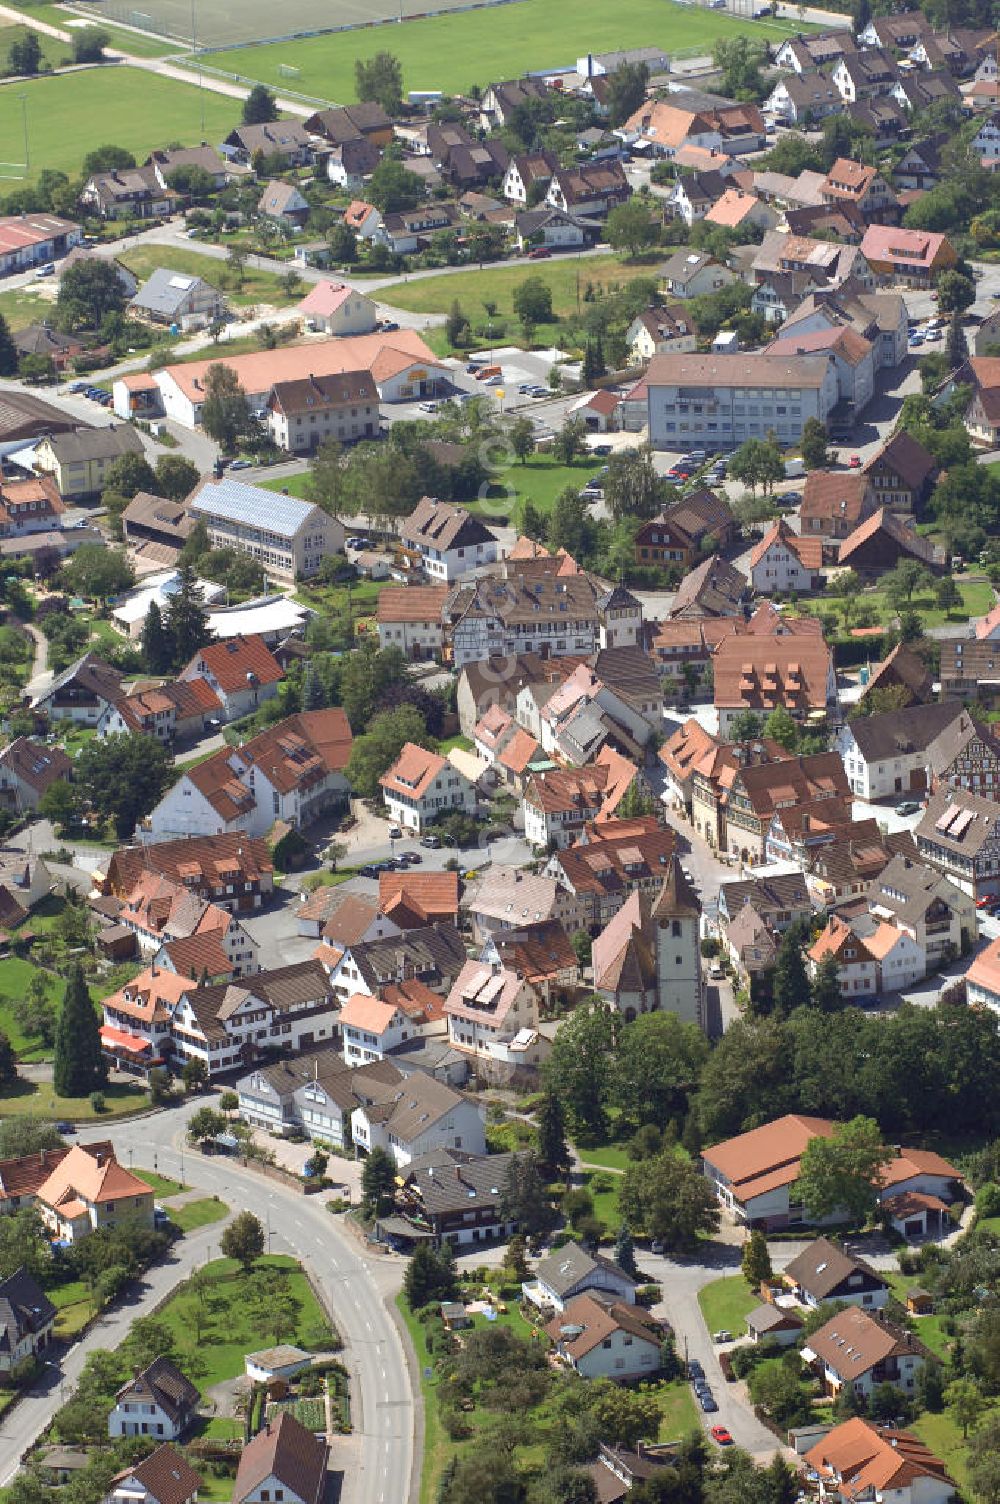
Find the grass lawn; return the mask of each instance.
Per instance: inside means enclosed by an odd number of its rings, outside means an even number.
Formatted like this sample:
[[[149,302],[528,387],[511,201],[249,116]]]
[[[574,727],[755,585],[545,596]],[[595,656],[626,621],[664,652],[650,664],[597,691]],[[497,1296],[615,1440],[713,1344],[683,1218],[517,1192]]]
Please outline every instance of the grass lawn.
[[[21,156],[22,132],[21,93],[27,98],[30,166],[24,177],[33,181],[44,168],[62,170],[72,177],[80,175],[84,155],[109,141],[129,149],[140,162],[155,147],[173,141],[194,145],[204,139],[221,140],[239,120],[240,102],[166,77],[125,67],[113,67],[32,80],[21,88],[0,90],[0,136],[6,154]],[[200,124],[202,107],[205,113],[205,131]]]
[[[75,1280],[46,1291],[57,1311],[55,1330],[57,1336],[68,1340],[77,1334],[90,1319],[93,1313],[90,1295],[83,1281]]]
[[[301,499],[305,498],[309,471],[304,471],[299,474],[265,480],[260,483],[265,488],[278,492],[286,492],[290,495]]]
[[[26,1036],[16,1022],[11,1005],[11,999],[23,997],[29,983],[39,972],[39,968],[18,957],[11,956],[0,960],[0,1030],[6,1034],[18,1056],[28,1053],[33,1054],[41,1048],[41,1039]],[[49,973],[41,972],[46,981],[48,998],[57,1004],[61,1001],[64,985],[59,979]],[[29,916],[28,927],[34,928],[33,918]],[[18,1109],[4,1106],[1,1111]]]
[[[933,1314],[913,1319],[913,1327],[916,1335],[923,1344],[942,1360],[946,1360],[951,1340],[944,1331],[941,1316]],[[906,1292],[920,1283],[919,1278],[898,1273],[885,1272],[894,1297],[905,1307]]]
[[[11,46],[23,39],[30,30],[36,36],[41,47],[43,61],[42,67],[54,68],[72,59],[72,47],[70,43],[61,41],[24,24],[5,24],[0,27],[0,57],[6,65]]]
[[[46,316],[50,316],[54,307],[53,301],[40,295],[29,286],[25,286],[0,293],[0,313],[7,320],[12,332],[16,332]]]
[[[109,1085],[104,1088],[105,1108],[102,1113],[95,1113],[88,1098],[69,1098],[57,1096],[51,1083],[34,1083],[21,1080],[0,1092],[0,1116],[34,1115],[45,1119],[92,1123],[134,1114],[145,1109],[148,1104],[147,1093],[128,1085]]]
[[[710,1334],[718,1330],[727,1329],[733,1333],[734,1338],[745,1335],[747,1315],[760,1303],[759,1296],[752,1292],[741,1275],[723,1277],[707,1284],[698,1293],[699,1306]]]
[[[594,1216],[603,1222],[610,1236],[614,1237],[618,1229],[620,1218],[618,1198],[621,1177],[608,1170],[585,1171],[580,1178],[581,1183],[591,1194],[594,1205]],[[607,1183],[607,1189],[595,1188],[595,1178],[599,1187]]]
[[[441,89],[447,93],[464,93],[475,83],[485,86],[493,79],[518,77],[529,69],[545,69],[572,62],[586,52],[656,44],[669,53],[691,49],[710,52],[715,38],[749,32],[772,40],[803,28],[801,22],[751,22],[707,9],[665,3],[661,0],[622,0],[612,8],[596,0],[575,0],[570,26],[564,0],[526,0],[520,4],[408,21],[392,27],[390,48],[401,61],[406,89]],[[294,87],[302,93],[344,102],[356,99],[354,61],[370,57],[390,44],[378,28],[311,39],[225,51],[215,57],[218,66],[282,88],[281,64],[290,64],[301,70]]]
[[[166,1209],[172,1222],[185,1234],[223,1219],[229,1210],[226,1204],[214,1198],[204,1198],[183,1203],[178,1206],[168,1206]]]
[[[679,1379],[667,1384],[662,1384],[656,1388],[656,1397],[661,1409],[662,1416],[659,1439],[663,1441],[679,1440],[693,1430],[701,1429],[691,1388],[686,1380]]]
[[[101,15],[99,21],[100,28],[109,34],[109,47],[127,54],[142,57],[159,57],[188,52],[186,45],[174,40],[165,40],[110,23]]]
[[[984,616],[994,604],[994,591],[988,581],[982,580],[967,582],[956,576],[955,581],[962,595],[962,607],[950,613],[943,611],[937,604],[932,591],[916,595],[908,607],[919,614],[924,629]],[[863,592],[858,599],[862,602],[874,604],[878,611],[879,625],[893,624],[898,613],[896,608],[888,603],[880,589]]]
[[[247,1291],[253,1289],[253,1276],[243,1276],[234,1260],[218,1259],[204,1266],[209,1282],[199,1340],[196,1319],[197,1296],[186,1281],[157,1314],[172,1330],[180,1353],[197,1349],[203,1365],[197,1379],[202,1391],[244,1372],[244,1354],[274,1344],[274,1330],[268,1330],[266,1309],[260,1302],[247,1298]],[[282,1255],[272,1255],[259,1259],[254,1269],[282,1271],[281,1289],[290,1291],[300,1303],[295,1330],[280,1339],[309,1349],[327,1345],[322,1336],[329,1326],[306,1277],[295,1259]]]
[[[510,508],[511,487],[518,501],[529,501],[545,515],[551,511],[558,496],[569,486],[578,492],[602,462],[591,456],[567,466],[548,454],[534,454],[524,464],[516,462],[503,471],[500,485],[492,488],[486,502],[468,506],[470,511],[494,512],[502,500],[505,511]],[[492,499],[494,493],[499,500]]]
[[[159,1198],[176,1195],[189,1189],[189,1187],[175,1179],[161,1175],[156,1172],[135,1165],[133,1172],[147,1183]]]
[[[947,1412],[936,1414],[925,1412],[907,1429],[914,1432],[946,1466],[949,1473],[962,1490],[966,1497],[970,1497],[967,1463],[969,1451],[969,1442],[962,1439],[961,1430]],[[985,1424],[994,1414],[992,1409],[985,1412],[981,1424]]]
[[[520,327],[512,305],[512,293],[529,276],[541,278],[551,289],[554,318],[566,319],[582,309],[588,282],[596,288],[623,285],[639,275],[652,275],[649,263],[624,264],[618,256],[610,254],[578,258],[570,256],[540,262],[531,267],[496,264],[461,272],[396,283],[381,289],[380,300],[411,312],[447,314],[456,298],[475,326],[485,320],[484,300],[497,303],[497,321],[505,321],[508,330],[496,343],[516,342]],[[534,342],[542,346],[548,337],[558,338],[558,324],[546,324],[537,329]],[[496,18],[512,12],[495,10],[491,13]]]
[[[632,1163],[624,1145],[607,1145],[596,1148],[583,1147],[578,1142],[575,1146],[583,1165],[615,1170],[623,1170]]]
[[[145,279],[158,268],[201,277],[213,285],[221,286],[220,279],[227,270],[227,261],[208,257],[196,251],[178,247],[155,245],[142,245],[123,252],[119,259],[139,277]],[[307,289],[300,285],[293,293],[286,292],[279,277],[272,273],[247,267],[244,272],[244,280],[242,290],[229,285],[225,290],[227,298],[236,306],[264,303],[283,306],[300,301]],[[202,350],[198,358],[205,358]]]
[[[71,17],[68,12],[55,4],[44,1],[38,4],[30,3],[26,0],[6,0],[6,9],[18,11],[26,15],[45,22],[62,30],[69,30],[68,23]]]
[[[452,749],[460,749],[469,752],[475,751],[473,742],[468,738],[459,734],[443,740],[439,744],[438,749],[441,755],[446,756]]]

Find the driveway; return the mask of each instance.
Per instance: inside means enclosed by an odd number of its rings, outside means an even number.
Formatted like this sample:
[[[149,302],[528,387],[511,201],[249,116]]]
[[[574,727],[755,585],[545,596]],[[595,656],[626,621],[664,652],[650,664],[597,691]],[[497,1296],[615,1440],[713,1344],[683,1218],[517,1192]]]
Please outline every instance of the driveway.
[[[701,1364],[718,1405],[718,1412],[704,1414],[695,1402],[704,1430],[717,1423],[727,1427],[736,1442],[759,1461],[767,1462],[778,1452],[783,1450],[774,1435],[755,1418],[747,1400],[744,1385],[727,1384],[718,1361],[718,1352],[706,1328],[697,1299],[699,1290],[708,1283],[739,1270],[740,1247],[732,1243],[715,1241],[701,1246],[697,1257],[681,1260],[637,1250],[637,1260],[641,1273],[660,1285],[665,1299],[652,1308],[654,1314],[669,1322],[674,1330],[678,1355],[685,1361],[696,1358]]]

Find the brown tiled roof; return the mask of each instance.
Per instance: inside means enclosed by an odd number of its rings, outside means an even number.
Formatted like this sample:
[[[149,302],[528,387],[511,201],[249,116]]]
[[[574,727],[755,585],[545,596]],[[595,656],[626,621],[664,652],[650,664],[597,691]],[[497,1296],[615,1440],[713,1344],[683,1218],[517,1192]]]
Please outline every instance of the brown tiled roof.
[[[769,710],[782,703],[792,710],[808,711],[825,709],[831,661],[830,649],[821,637],[795,635],[767,637],[732,635],[722,641],[713,656],[715,703],[717,707]]]
[[[71,1192],[93,1204],[98,1204],[111,1200],[152,1194],[151,1189],[144,1181],[119,1164],[112,1153],[105,1155],[95,1155],[80,1145],[74,1145],[38,1189],[38,1197],[48,1205],[58,1207]]]
[[[804,526],[807,520],[817,519],[828,521],[842,518],[851,528],[856,527],[865,514],[867,500],[870,494],[870,482],[863,472],[846,472],[827,470],[813,470],[806,476],[800,513]]]
[[[516,972],[531,984],[539,984],[554,978],[561,972],[578,970],[579,963],[571,942],[561,923],[551,920],[533,926],[528,930],[505,931],[494,937],[499,957],[504,966]]]
[[[319,1504],[325,1487],[328,1450],[327,1444],[309,1431],[288,1412],[283,1412],[276,1421],[269,1421],[245,1447],[241,1455],[233,1490],[233,1504],[240,1504],[271,1476],[306,1504]]]
[[[592,1293],[583,1293],[570,1301],[561,1313],[546,1325],[546,1332],[552,1341],[563,1348],[573,1359],[578,1360],[596,1348],[616,1331],[622,1331],[635,1340],[659,1347],[663,1334],[660,1324],[640,1307],[619,1302],[606,1303]],[[568,1335],[569,1330],[579,1328],[578,1335]]]
[[[899,429],[888,440],[866,463],[863,468],[865,473],[877,470],[884,465],[888,465],[897,472],[906,484],[916,490],[921,489],[937,468],[936,463],[928,451],[907,430]]]
[[[420,586],[383,587],[379,592],[377,602],[377,618],[379,623],[387,624],[441,621],[444,604],[450,592],[447,585],[435,586]]]
[[[68,778],[72,770],[72,763],[61,747],[34,742],[25,737],[18,737],[0,753],[0,766],[7,768],[24,782],[41,794],[56,780]]]
[[[326,903],[321,938],[342,948],[348,947],[361,941],[377,917],[378,905],[368,896],[334,889],[335,901]]]
[[[284,677],[282,669],[259,635],[245,636],[241,634],[220,642],[205,644],[194,657],[193,663],[204,664],[224,693],[234,693],[247,687],[247,674],[253,674],[261,684],[276,683]]]
[[[809,1348],[833,1371],[846,1379],[855,1380],[890,1357],[909,1354],[927,1357],[927,1351],[913,1334],[885,1320],[880,1312],[878,1318],[855,1306],[848,1306],[808,1338]]]
[[[381,912],[392,918],[404,928],[411,928],[441,920],[454,920],[458,912],[459,902],[459,878],[456,872],[412,872],[380,872],[378,906]]]
[[[120,898],[131,892],[144,871],[157,873],[206,896],[232,882],[253,882],[274,871],[266,842],[240,833],[227,833],[213,836],[194,836],[149,844],[118,848],[112,857],[108,869],[108,885]]]
[[[676,849],[676,835],[670,827],[659,827],[653,815],[629,820],[609,820],[586,830],[587,840],[557,853],[554,859],[560,866],[567,881],[576,893],[604,894],[627,891],[633,884],[663,874]]]
[[[183,1453],[167,1442],[159,1446],[143,1461],[115,1476],[112,1482],[116,1488],[131,1479],[142,1485],[147,1497],[155,1500],[157,1504],[184,1504],[202,1485],[202,1479],[189,1464]]]
[[[730,563],[717,555],[713,555],[683,577],[670,608],[670,617],[677,617],[683,613],[710,616],[733,616],[739,611],[742,598],[748,587],[746,577]]]
[[[841,545],[838,562],[848,564],[855,554],[879,532],[885,533],[898,547],[901,552],[905,552],[928,564],[934,563],[934,549],[931,543],[906,525],[894,514],[883,508],[861,523]]]

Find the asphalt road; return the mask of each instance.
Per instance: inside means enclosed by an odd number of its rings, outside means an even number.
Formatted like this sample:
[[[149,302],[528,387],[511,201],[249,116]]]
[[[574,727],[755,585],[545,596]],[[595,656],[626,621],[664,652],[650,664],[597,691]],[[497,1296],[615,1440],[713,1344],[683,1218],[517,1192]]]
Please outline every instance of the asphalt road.
[[[46,1428],[55,1412],[70,1395],[91,1352],[113,1348],[123,1340],[136,1317],[151,1312],[158,1302],[207,1258],[210,1246],[216,1242],[225,1223],[219,1222],[180,1241],[165,1261],[149,1271],[142,1281],[141,1290],[102,1316],[81,1339],[69,1348],[52,1348],[53,1361],[59,1362],[59,1369],[46,1367],[45,1376],[33,1390],[6,1413],[0,1423],[0,1486],[6,1486],[18,1469],[24,1452]],[[132,1130],[138,1136],[150,1129],[147,1120]]]
[[[345,1347],[343,1358],[350,1371],[354,1436],[333,1446],[332,1465],[345,1467],[342,1504],[398,1504],[420,1476],[415,1441],[416,1412],[407,1353],[387,1303],[398,1289],[402,1262],[367,1252],[318,1199],[305,1197],[227,1160],[217,1160],[183,1149],[183,1178],[187,1184],[221,1196],[235,1211],[249,1207],[269,1226],[271,1252],[289,1252],[303,1263],[321,1288]],[[119,1158],[179,1176],[185,1119],[200,1103],[195,1101],[130,1123],[81,1134],[81,1140],[112,1137]],[[57,1384],[29,1408],[17,1405],[6,1420],[0,1435],[0,1477],[5,1482],[25,1446],[44,1426],[59,1403]],[[149,1280],[161,1293],[203,1259],[217,1255],[220,1223],[179,1244],[178,1263],[150,1273]],[[140,1310],[135,1306],[124,1308],[121,1325],[99,1328],[93,1346],[113,1346]],[[67,1376],[76,1377],[83,1357],[71,1369],[67,1361]],[[157,1297],[151,1293],[142,1303],[152,1305]]]

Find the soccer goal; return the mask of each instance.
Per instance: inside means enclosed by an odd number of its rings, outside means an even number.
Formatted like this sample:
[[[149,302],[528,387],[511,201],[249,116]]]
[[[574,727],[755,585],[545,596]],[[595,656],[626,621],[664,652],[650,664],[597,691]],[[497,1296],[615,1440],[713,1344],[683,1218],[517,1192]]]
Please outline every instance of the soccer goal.
[[[277,73],[279,77],[294,80],[298,80],[301,75],[301,71],[299,67],[292,65],[282,63],[277,66]]]

